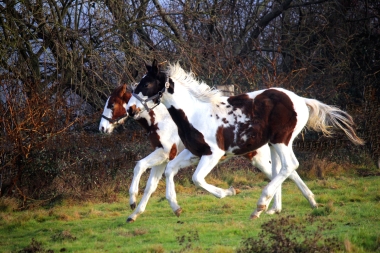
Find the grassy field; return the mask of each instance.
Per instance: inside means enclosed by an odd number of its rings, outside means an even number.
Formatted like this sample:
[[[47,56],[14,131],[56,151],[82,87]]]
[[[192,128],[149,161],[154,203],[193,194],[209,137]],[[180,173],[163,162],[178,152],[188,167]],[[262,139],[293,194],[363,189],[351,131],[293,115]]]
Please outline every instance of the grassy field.
[[[318,209],[312,210],[304,198],[292,182],[286,181],[283,186],[283,210],[281,214],[272,216],[264,214],[257,220],[252,221],[248,219],[266,182],[262,181],[242,188],[242,194],[220,200],[192,186],[185,188],[179,186],[178,200],[184,211],[179,219],[174,216],[165,198],[164,191],[164,182],[160,183],[159,190],[152,198],[145,213],[140,216],[135,223],[129,224],[124,222],[130,213],[127,196],[119,196],[116,203],[76,203],[65,201],[53,207],[19,212],[11,211],[11,199],[2,199],[0,213],[0,252],[234,252],[241,247],[243,240],[250,238],[259,238],[259,233],[263,231],[262,225],[272,220],[277,220],[294,215],[291,219],[298,224],[303,224],[306,228],[321,231],[324,238],[333,238],[341,247],[341,252],[380,252],[380,177],[355,178],[340,177],[335,179],[311,180],[306,182],[315,195],[317,200],[321,205]],[[311,225],[305,219],[310,216],[316,218],[321,223]],[[215,181],[221,186],[227,187],[227,183]],[[322,224],[333,224],[332,228]],[[297,235],[299,240],[304,235]]]

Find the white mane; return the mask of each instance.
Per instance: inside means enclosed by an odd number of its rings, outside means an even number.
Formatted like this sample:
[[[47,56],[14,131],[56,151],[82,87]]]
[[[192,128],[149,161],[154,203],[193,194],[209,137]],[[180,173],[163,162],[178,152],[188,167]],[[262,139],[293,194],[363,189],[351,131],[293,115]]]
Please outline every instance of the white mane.
[[[201,101],[204,102],[216,103],[220,101],[222,94],[218,89],[212,88],[202,81],[197,80],[192,72],[185,72],[178,63],[173,65],[169,64],[166,74],[172,79],[176,81],[176,85],[178,83],[187,88],[192,95]]]

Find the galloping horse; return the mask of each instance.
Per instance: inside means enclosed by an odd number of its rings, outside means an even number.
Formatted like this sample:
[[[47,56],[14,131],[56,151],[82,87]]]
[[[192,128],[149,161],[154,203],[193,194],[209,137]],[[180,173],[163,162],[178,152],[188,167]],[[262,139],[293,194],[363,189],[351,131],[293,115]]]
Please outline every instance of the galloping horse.
[[[134,174],[129,191],[130,197],[130,205],[134,212],[128,217],[127,222],[133,222],[145,209],[148,201],[152,193],[156,190],[158,183],[162,176],[168,162],[174,159],[184,148],[179,136],[177,127],[164,105],[160,104],[152,110],[141,112],[136,119],[143,127],[147,131],[149,140],[155,150],[146,157],[138,161],[134,169]],[[128,117],[126,107],[132,95],[128,90],[126,85],[122,85],[115,89],[107,101],[104,108],[101,121],[99,126],[99,130],[104,133],[111,133],[116,126],[123,123]],[[268,178],[272,178],[272,168],[270,151],[268,144],[252,152],[246,154],[245,157],[249,159],[253,165],[261,170]],[[296,172],[291,175],[291,179],[295,182],[309,202],[312,207],[316,207],[317,205],[314,199],[313,194],[304,183]],[[148,168],[152,168],[150,174],[143,196],[136,209],[136,199],[138,192],[138,187],[141,176]],[[271,214],[281,212],[281,189],[278,190],[274,199],[273,207],[267,212]],[[195,165],[199,160],[198,156],[190,161]],[[239,190],[231,188],[231,192],[235,194]],[[279,169],[273,164],[273,170]]]
[[[178,64],[170,65],[166,71],[160,71],[158,63],[155,59],[151,66],[146,65],[147,72],[135,89],[127,106],[128,113],[133,116],[150,110],[148,105],[163,103],[167,109],[178,128],[178,133],[186,148],[175,158],[168,163],[165,171],[166,181],[166,196],[174,212],[178,216],[182,210],[177,202],[173,178],[179,169],[191,164],[192,158],[201,157],[192,178],[195,185],[208,191],[217,197],[221,198],[234,193],[229,189],[221,189],[207,183],[204,179],[222,158],[246,154],[266,145],[270,145],[273,167],[281,167],[280,171],[273,170],[273,178],[264,189],[257,203],[257,207],[251,215],[251,219],[257,218],[268,206],[275,193],[286,179],[295,172],[299,165],[292,149],[293,141],[303,128],[307,127],[316,131],[320,131],[327,136],[331,136],[333,128],[343,130],[349,139],[356,144],[364,144],[364,141],[357,136],[353,127],[354,123],[351,116],[338,108],[324,104],[314,99],[303,98],[290,91],[280,88],[272,88],[229,97],[223,97],[218,90],[212,89],[205,83],[197,81],[192,73],[186,73]]]

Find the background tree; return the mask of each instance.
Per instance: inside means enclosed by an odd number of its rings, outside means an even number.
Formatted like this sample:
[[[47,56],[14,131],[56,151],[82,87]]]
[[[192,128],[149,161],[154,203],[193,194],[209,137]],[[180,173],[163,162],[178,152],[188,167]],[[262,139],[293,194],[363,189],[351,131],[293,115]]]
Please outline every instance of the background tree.
[[[268,87],[281,86],[305,96],[319,99],[327,103],[337,105],[353,114],[358,125],[360,135],[367,140],[366,151],[380,164],[379,119],[380,29],[379,25],[380,3],[374,0],[289,0],[275,1],[199,0],[195,1],[163,0],[116,1],[52,0],[0,1],[0,141],[0,186],[3,195],[5,184],[10,189],[18,188],[21,193],[22,178],[28,170],[40,172],[37,161],[47,163],[45,155],[54,151],[38,152],[53,138],[58,138],[68,132],[73,133],[96,131],[101,109],[111,90],[119,84],[134,82],[133,76],[138,72],[142,75],[145,70],[144,63],[156,58],[161,62],[180,62],[185,69],[191,70],[201,79],[210,85],[234,84],[236,93]],[[307,134],[305,141],[300,139],[296,146],[304,150],[312,144],[305,144],[309,139],[314,145],[311,151],[326,149],[326,145],[348,147],[345,141],[338,139],[327,144],[319,135]],[[52,164],[46,174],[49,182],[60,173],[57,164]]]

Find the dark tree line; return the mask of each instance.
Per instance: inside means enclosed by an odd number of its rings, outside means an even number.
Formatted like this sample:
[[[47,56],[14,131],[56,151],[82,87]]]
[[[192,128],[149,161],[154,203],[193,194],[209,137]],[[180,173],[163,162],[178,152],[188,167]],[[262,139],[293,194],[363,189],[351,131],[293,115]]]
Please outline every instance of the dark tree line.
[[[380,158],[379,130],[380,22],[380,2],[376,0],[266,0],[262,1],[214,0],[181,1],[177,0],[99,1],[73,0],[0,1],[0,158],[2,182],[9,182],[11,177],[15,185],[28,166],[35,151],[41,149],[52,138],[68,132],[78,132],[84,129],[95,129],[104,103],[113,88],[120,84],[133,82],[136,73],[144,74],[144,63],[156,58],[161,62],[180,62],[185,69],[190,69],[201,79],[212,85],[234,84],[236,93],[267,87],[281,86],[305,96],[316,98],[330,104],[336,104],[354,115],[361,135],[367,140],[366,150],[376,160]],[[18,171],[6,179],[6,170]]]

